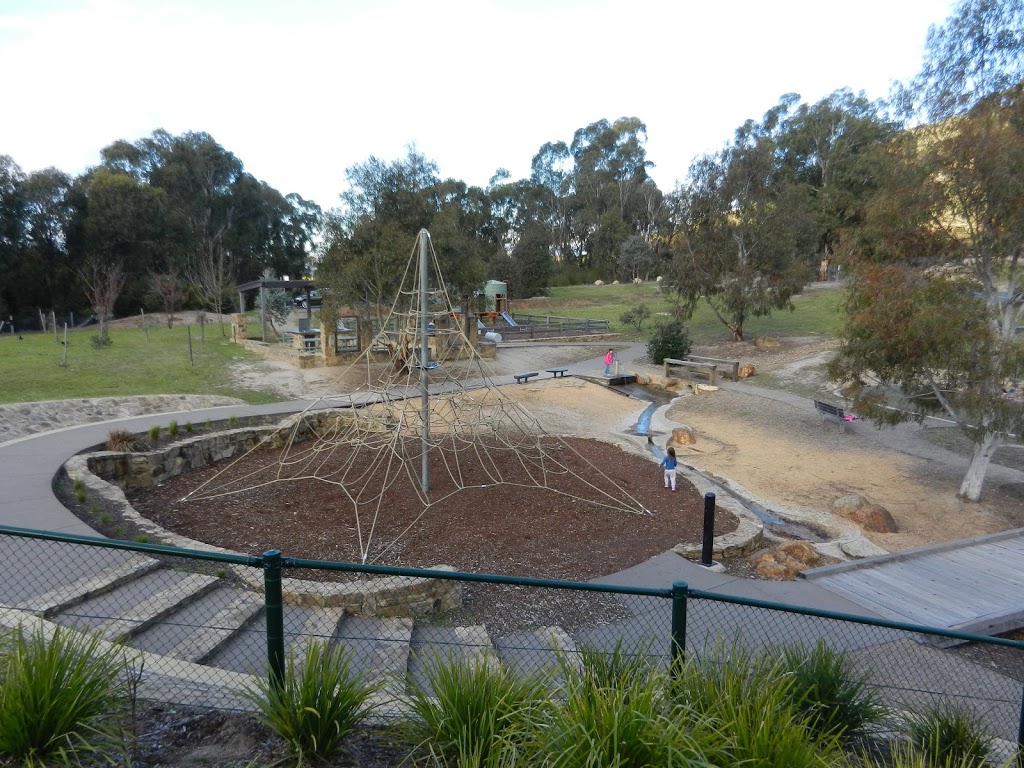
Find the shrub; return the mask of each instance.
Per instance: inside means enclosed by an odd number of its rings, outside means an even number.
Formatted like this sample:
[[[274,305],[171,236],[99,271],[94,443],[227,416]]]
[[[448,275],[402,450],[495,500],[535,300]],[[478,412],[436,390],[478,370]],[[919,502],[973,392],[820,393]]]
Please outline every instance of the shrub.
[[[534,727],[550,705],[544,677],[520,675],[490,660],[479,662],[460,660],[444,660],[436,655],[426,670],[426,685],[409,682],[412,718],[405,726],[405,736],[416,752],[430,758],[437,766],[512,766],[529,749]]]
[[[691,347],[691,343],[682,323],[676,319],[667,322],[659,323],[655,328],[648,342],[647,349],[650,358],[656,364],[662,364],[665,358],[682,358],[689,354]]]
[[[620,322],[626,325],[631,326],[637,331],[642,330],[642,324],[651,316],[651,311],[645,304],[641,303],[630,309],[622,313],[619,318]]]
[[[177,420],[172,420],[168,425],[167,430],[169,435],[173,437],[178,435],[179,427]]]
[[[855,674],[844,654],[831,649],[821,640],[812,648],[797,645],[784,648],[781,652],[783,663],[792,676],[790,694],[797,709],[803,716],[812,731],[819,734],[834,735],[848,741],[863,734],[873,726],[883,722],[888,713],[867,684],[867,676]]]
[[[90,337],[90,343],[93,348],[99,350],[112,346],[112,338],[107,334],[99,335],[101,334],[95,334]]]
[[[128,430],[116,429],[109,432],[105,442],[105,446],[108,451],[121,452],[126,453],[144,449],[144,445],[141,439]]]
[[[232,414],[228,419],[228,424],[229,428],[235,428],[238,423],[238,418]]]
[[[950,763],[958,766],[971,767],[984,765],[991,750],[991,738],[977,715],[970,710],[947,702],[942,702],[908,718],[907,728],[912,745],[927,757],[932,766]]]
[[[0,654],[0,754],[10,756],[26,765],[60,762],[66,764],[78,763],[81,758],[90,757],[98,763],[111,764],[122,743],[117,714],[129,702],[128,690],[124,682],[126,662],[122,651],[114,648],[101,649],[99,638],[81,635],[58,626],[48,640],[40,627],[27,636],[21,631],[12,632]]]
[[[149,431],[149,436],[151,441],[155,444],[159,441],[161,429],[159,425],[153,425]]]
[[[190,422],[186,422],[184,426],[186,433],[192,433],[194,428],[193,424]]]
[[[350,674],[351,652],[318,640],[307,647],[304,663],[297,664],[294,653],[289,653],[283,685],[276,684],[266,675],[257,678],[257,692],[244,691],[240,694],[256,705],[257,711],[253,716],[285,741],[299,762],[323,760],[337,753],[349,732],[373,710],[369,700],[382,686],[366,683],[362,676]]]

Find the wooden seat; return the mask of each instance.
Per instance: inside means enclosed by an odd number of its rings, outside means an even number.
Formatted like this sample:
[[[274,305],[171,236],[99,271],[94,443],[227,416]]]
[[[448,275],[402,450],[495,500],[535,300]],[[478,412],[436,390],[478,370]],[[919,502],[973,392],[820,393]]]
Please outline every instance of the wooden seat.
[[[552,376],[556,378],[564,376],[568,369],[566,368],[553,368],[551,369],[546,369],[546,371],[552,374]]]
[[[526,383],[530,378],[538,376],[540,374],[537,372],[528,372],[526,373],[514,374],[514,378],[517,383]]]

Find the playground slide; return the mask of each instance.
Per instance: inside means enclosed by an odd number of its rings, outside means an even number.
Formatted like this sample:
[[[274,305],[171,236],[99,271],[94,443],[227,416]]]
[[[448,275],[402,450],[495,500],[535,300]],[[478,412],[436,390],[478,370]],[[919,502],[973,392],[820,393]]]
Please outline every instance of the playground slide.
[[[507,312],[502,312],[501,317],[511,326],[515,327],[518,325],[513,319]]]
[[[487,328],[487,326],[479,320],[477,322],[477,326],[478,332],[486,332]]]

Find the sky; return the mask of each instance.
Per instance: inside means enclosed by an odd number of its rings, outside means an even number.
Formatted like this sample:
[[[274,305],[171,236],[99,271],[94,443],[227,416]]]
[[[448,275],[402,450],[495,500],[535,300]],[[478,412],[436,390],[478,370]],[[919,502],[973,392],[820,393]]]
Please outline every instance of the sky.
[[[599,120],[635,115],[646,124],[651,175],[662,191],[672,191],[695,157],[720,149],[747,118],[758,119],[786,93],[797,92],[809,104],[844,86],[876,99],[887,95],[892,81],[910,79],[920,68],[927,29],[948,17],[952,0],[861,0],[856,4],[814,0],[618,0],[276,0],[0,0],[0,149],[28,172],[52,166],[75,175],[100,162],[100,150],[118,139],[137,141],[161,127],[173,134],[204,130],[241,160],[249,172],[285,194],[293,191],[330,209],[346,186],[345,169],[372,156],[388,161],[403,157],[409,144],[437,163],[440,175],[484,187],[499,167],[518,179],[529,175],[531,159],[545,142],[570,141],[576,130]]]

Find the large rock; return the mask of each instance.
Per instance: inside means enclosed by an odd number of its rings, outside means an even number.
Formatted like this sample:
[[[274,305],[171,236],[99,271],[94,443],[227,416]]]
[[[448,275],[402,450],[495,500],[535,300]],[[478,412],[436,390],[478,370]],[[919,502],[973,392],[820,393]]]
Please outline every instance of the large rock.
[[[812,567],[819,565],[822,561],[822,557],[816,548],[808,542],[804,541],[791,541],[778,546],[777,550],[805,566]]]
[[[792,580],[807,567],[794,558],[780,551],[768,549],[757,552],[749,557],[748,561],[759,575],[774,580]]]
[[[781,345],[779,341],[770,337],[758,337],[754,342],[756,347],[761,348],[777,348]]]
[[[689,426],[684,426],[673,428],[671,436],[666,446],[676,447],[696,444],[697,441],[693,431]]]
[[[890,512],[878,504],[871,504],[846,516],[850,520],[856,523],[866,532],[885,533],[894,533],[898,531],[898,527]]]
[[[890,513],[882,506],[871,502],[863,496],[853,494],[837,498],[833,503],[833,509],[836,514],[857,524],[866,532],[891,533],[898,531],[898,526]]]
[[[836,499],[833,503],[833,509],[836,514],[845,517],[868,506],[870,502],[862,496],[854,494],[849,494]]]
[[[739,379],[748,378],[756,375],[756,368],[752,365],[747,364],[745,365],[740,365],[737,373]]]

